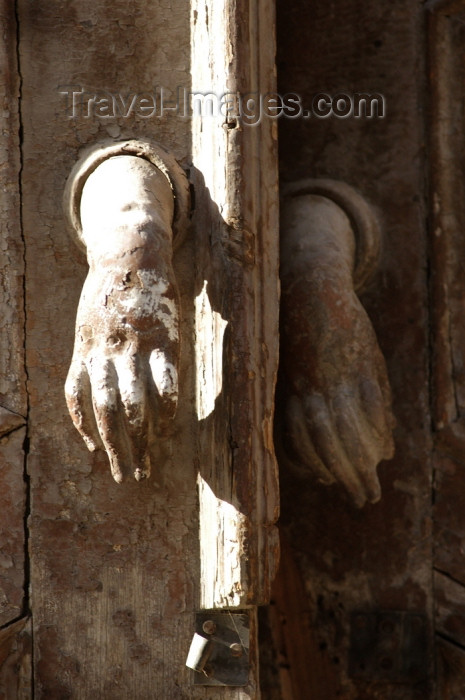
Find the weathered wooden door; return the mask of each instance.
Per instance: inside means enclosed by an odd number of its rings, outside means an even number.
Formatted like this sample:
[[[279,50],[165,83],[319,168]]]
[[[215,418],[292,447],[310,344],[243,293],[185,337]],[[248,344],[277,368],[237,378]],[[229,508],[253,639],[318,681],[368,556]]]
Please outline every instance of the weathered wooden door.
[[[376,207],[383,232],[383,250],[379,271],[363,298],[388,365],[396,418],[394,459],[379,466],[383,495],[380,502],[357,511],[344,498],[341,489],[306,482],[302,475],[281,469],[281,533],[283,540],[282,567],[267,620],[275,641],[275,655],[263,654],[267,669],[266,698],[332,699],[465,698],[464,632],[465,628],[464,507],[464,477],[463,388],[465,308],[464,241],[464,33],[465,3],[458,1],[368,3],[351,0],[278,2],[278,84],[280,92],[298,94],[307,113],[297,119],[280,121],[280,183],[308,177],[332,178],[350,183]],[[350,108],[359,93],[383,96],[384,113],[367,118]],[[314,98],[323,95],[325,109],[316,112]],[[337,95],[346,99],[337,108]]]
[[[281,182],[323,177],[340,180],[356,188],[377,210],[384,244],[378,270],[363,299],[387,362],[397,422],[395,458],[379,467],[383,499],[357,511],[338,486],[325,487],[308,477],[281,468],[282,564],[270,605],[261,616],[261,693],[264,700],[465,698],[465,598],[463,478],[463,330],[465,326],[463,104],[465,2],[461,0],[373,2],[354,0],[278,2],[278,85],[280,93],[298,95],[303,111],[245,126],[228,109],[206,120],[187,113],[186,92],[265,95],[274,90],[274,3],[55,0],[0,0],[1,161],[0,266],[0,697],[12,698],[256,698],[259,694],[255,615],[257,604],[266,603],[276,555],[277,486],[272,441],[273,392],[278,349],[276,140],[279,122]],[[175,431],[149,481],[114,483],[104,451],[89,454],[68,417],[63,388],[74,345],[74,318],[87,267],[66,227],[61,205],[65,182],[83,147],[135,138],[165,147],[181,164],[192,187],[192,226],[174,261],[182,308],[181,390]],[[194,685],[195,674],[184,666],[199,610],[248,613],[251,640],[248,684],[241,688]],[[369,119],[344,109],[312,111],[315,96],[324,95],[324,108],[341,93],[350,101],[359,93],[382,95],[383,112]]]
[[[0,696],[7,698],[155,698],[163,700],[197,697],[258,698],[256,607],[266,601],[276,562],[277,477],[272,438],[273,398],[278,349],[278,242],[276,133],[271,121],[258,130],[246,130],[222,101],[222,95],[274,89],[274,3],[224,3],[62,0],[5,2],[0,2],[1,158],[1,323],[0,420],[1,436],[0,539]],[[63,387],[73,351],[76,310],[88,266],[66,226],[62,202],[66,180],[85,148],[119,143],[120,155],[138,138],[131,157],[146,159],[152,143],[179,165],[191,190],[190,206],[173,185],[174,209],[184,206],[182,240],[173,260],[181,318],[173,336],[181,338],[178,411],[168,438],[151,440],[152,478],[115,483],[104,451],[89,453],[68,416]],[[196,626],[196,613],[207,608],[223,611],[226,628],[240,639],[230,650],[231,636],[218,637],[233,668],[249,655],[246,671],[227,679],[215,671],[193,672],[185,664]],[[217,102],[210,118],[204,105],[197,116],[189,92],[211,93]],[[99,323],[87,330],[99,334]]]

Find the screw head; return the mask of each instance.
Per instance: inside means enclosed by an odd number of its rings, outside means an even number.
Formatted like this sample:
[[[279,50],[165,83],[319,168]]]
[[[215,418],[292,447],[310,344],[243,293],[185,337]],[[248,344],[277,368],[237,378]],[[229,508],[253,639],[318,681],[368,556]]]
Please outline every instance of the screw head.
[[[230,651],[232,655],[232,656],[237,658],[241,657],[243,652],[242,645],[238,643],[234,643],[230,645]]]
[[[216,626],[215,622],[211,620],[208,620],[203,623],[202,628],[205,633],[209,635],[213,635],[216,631]]]

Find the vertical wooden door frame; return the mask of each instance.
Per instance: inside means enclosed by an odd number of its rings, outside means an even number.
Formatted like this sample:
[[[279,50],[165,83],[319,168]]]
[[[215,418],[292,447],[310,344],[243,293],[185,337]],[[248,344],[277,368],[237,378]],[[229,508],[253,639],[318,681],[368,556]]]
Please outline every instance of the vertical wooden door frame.
[[[465,481],[463,454],[465,447],[465,386],[463,368],[464,325],[463,304],[464,291],[463,258],[465,254],[464,231],[465,221],[464,210],[465,184],[463,160],[464,135],[463,130],[463,85],[465,77],[463,55],[465,4],[459,0],[430,0],[426,5],[428,25],[430,152],[430,205],[429,238],[431,260],[432,382],[432,410],[434,438],[433,529],[434,539],[433,582],[435,637],[438,697],[459,697],[463,692],[465,670],[464,637],[463,633],[465,570],[463,556],[463,496]]]
[[[2,31],[0,50],[2,108],[0,114],[0,326],[0,475],[1,486],[0,507],[0,696],[29,698],[31,677],[31,636],[29,620],[27,541],[27,479],[25,471],[26,424],[28,407],[25,366],[24,251],[20,210],[21,203],[20,82],[17,46],[18,34],[15,3],[2,0],[0,4],[0,24]]]
[[[196,229],[203,240],[200,251],[209,250],[210,260],[198,259],[198,288],[209,275],[224,275],[223,299],[216,299],[229,323],[225,359],[222,369],[228,404],[223,407],[230,415],[227,437],[221,426],[201,428],[200,441],[201,466],[199,479],[201,518],[201,605],[206,608],[251,606],[268,602],[277,564],[279,547],[275,524],[279,510],[278,475],[273,443],[274,392],[278,358],[278,219],[277,121],[263,114],[263,104],[267,96],[276,93],[275,58],[275,9],[273,0],[230,0],[223,4],[192,0],[191,45],[193,89],[222,98],[223,104],[237,96],[240,110],[247,110],[246,101],[251,100],[257,123],[247,124],[244,118],[223,112],[213,119],[192,117],[193,181],[196,194]],[[196,330],[199,343],[220,352],[223,335],[200,323]],[[220,532],[226,533],[226,519],[234,519],[233,531],[226,534],[225,545],[212,557],[218,522]],[[218,497],[229,501],[238,514],[212,506],[211,488]],[[228,442],[220,459],[214,460],[219,435]],[[206,415],[205,398],[198,393],[198,404]]]

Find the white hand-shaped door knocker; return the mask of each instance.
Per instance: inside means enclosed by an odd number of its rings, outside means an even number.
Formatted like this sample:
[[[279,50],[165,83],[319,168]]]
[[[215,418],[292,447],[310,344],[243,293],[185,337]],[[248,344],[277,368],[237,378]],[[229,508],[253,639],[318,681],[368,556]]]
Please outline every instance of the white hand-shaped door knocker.
[[[112,475],[120,483],[131,472],[138,481],[151,473],[150,444],[166,434],[177,407],[180,342],[179,333],[179,298],[172,262],[173,251],[187,231],[189,190],[186,176],[173,157],[160,148],[140,141],[127,141],[94,148],[76,165],[69,177],[65,192],[65,212],[80,245],[86,252],[89,270],[82,292],[77,313],[74,352],[65,387],[67,404],[74,423],[90,450],[104,447],[109,457]]]

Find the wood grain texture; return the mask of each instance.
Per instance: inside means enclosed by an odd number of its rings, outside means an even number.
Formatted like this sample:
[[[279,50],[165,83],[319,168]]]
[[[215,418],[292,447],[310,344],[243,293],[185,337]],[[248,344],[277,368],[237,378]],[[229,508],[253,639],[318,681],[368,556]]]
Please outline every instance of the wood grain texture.
[[[461,646],[465,646],[465,588],[459,583],[439,572],[435,572],[434,576],[436,625],[436,631],[445,637]]]
[[[439,639],[437,643],[438,676],[440,680],[440,685],[438,689],[439,697],[443,700],[461,700],[463,696],[463,681],[465,674],[465,653],[463,649],[443,639]]]
[[[424,83],[421,76],[426,76],[424,53],[425,30],[423,8],[419,3],[396,1],[388,4],[338,0],[330,3],[278,2],[278,83],[280,94],[291,92],[301,95],[304,107],[310,107],[315,93],[383,93],[387,105],[384,119],[327,118],[289,119],[280,121],[280,174],[283,181],[320,176],[344,181],[356,188],[377,210],[383,234],[381,259],[377,274],[362,300],[371,320],[386,362],[393,395],[393,411],[397,421],[394,459],[379,466],[382,500],[357,512],[347,502],[338,486],[326,487],[281,469],[281,525],[293,547],[304,580],[319,644],[326,644],[339,685],[339,696],[345,700],[366,697],[411,697],[412,687],[387,684],[384,688],[367,686],[348,676],[349,621],[352,610],[406,610],[426,612],[432,624],[431,437],[429,415],[429,350],[427,254],[424,131]],[[418,689],[421,698],[430,698],[431,686]]]
[[[178,83],[189,85],[189,19],[183,4],[173,8],[165,3],[69,3],[50,0],[39,5],[24,2],[19,5],[23,77],[24,152],[23,186],[24,200],[24,224],[29,271],[27,283],[31,430],[30,474],[32,497],[31,534],[32,607],[34,612],[35,692],[38,698],[121,698],[190,698],[190,673],[184,666],[191,638],[198,583],[196,485],[191,448],[192,421],[188,410],[180,411],[173,445],[167,445],[150,481],[121,488],[112,482],[104,453],[88,454],[66,411],[63,387],[72,352],[76,307],[86,268],[66,230],[61,205],[65,181],[83,146],[110,138],[146,137],[170,146],[178,158],[189,155],[189,137],[184,123],[171,118],[145,120],[136,116],[105,119],[68,116],[60,86],[77,85],[93,91],[142,92],[158,84],[174,91]],[[186,280],[181,292],[184,315],[183,404],[188,406],[192,379],[189,372],[190,341],[189,292],[187,247],[176,261],[178,276]]]
[[[0,116],[0,309],[0,406],[23,416],[26,416],[26,401],[24,359],[24,338],[23,281],[24,255],[20,216],[20,198],[19,175],[21,166],[20,151],[20,131],[19,108],[20,80],[17,63],[17,32],[14,6],[7,0],[0,2],[0,25],[2,29],[0,40],[0,93],[2,97]]]
[[[461,127],[462,115],[456,87],[464,82],[464,29],[465,9],[461,3],[430,3],[427,14],[428,28],[429,88],[432,94],[429,102],[430,188],[431,209],[430,214],[430,240],[432,259],[431,272],[433,352],[433,404],[435,428],[439,431],[462,417],[465,410],[465,372],[463,364],[463,270],[461,262],[465,253],[463,237],[464,216],[462,203],[465,192],[463,163],[460,154],[464,138]]]
[[[258,155],[243,148],[215,154],[217,173],[226,168],[231,172],[229,193],[241,181],[232,218],[214,234],[228,235],[237,254],[232,270],[221,282],[226,308],[210,301],[213,310],[224,310],[234,332],[228,330],[227,351],[214,354],[214,362],[225,363],[228,380],[213,414],[205,418],[208,450],[199,447],[200,422],[196,411],[195,376],[195,299],[199,294],[193,261],[211,256],[209,230],[199,218],[173,262],[180,293],[182,341],[179,406],[172,440],[160,445],[160,460],[145,483],[112,483],[104,453],[89,454],[67,415],[63,387],[72,351],[76,307],[86,268],[65,228],[60,204],[66,178],[84,146],[108,139],[144,138],[154,140],[172,151],[187,169],[191,161],[191,122],[171,112],[147,120],[136,114],[106,118],[80,112],[72,119],[63,92],[73,85],[92,93],[140,93],[161,85],[174,96],[178,85],[190,90],[191,36],[188,2],[106,2],[50,0],[37,4],[19,0],[24,124],[23,210],[27,257],[28,370],[30,379],[30,450],[28,468],[31,484],[30,548],[34,634],[35,693],[37,698],[83,698],[183,700],[220,697],[225,700],[252,700],[258,696],[255,626],[252,630],[251,679],[247,688],[195,688],[185,662],[194,630],[194,614],[201,604],[197,475],[216,472],[224,487],[214,493],[249,518],[247,568],[239,579],[249,585],[240,605],[256,603],[264,588],[253,590],[250,581],[267,580],[275,564],[266,558],[268,525],[276,518],[276,477],[271,436],[272,408],[277,346],[277,261],[276,216],[268,228],[258,207],[258,187],[276,195],[273,170],[257,178]],[[247,269],[243,258],[253,243],[265,260]],[[216,445],[211,422],[221,427],[222,440]],[[260,316],[266,297],[271,301],[269,317]],[[252,216],[253,225],[241,226],[242,217]],[[197,196],[200,175],[192,178]],[[264,26],[272,29],[272,14]],[[209,539],[216,545],[217,530]]]
[[[459,154],[463,146],[463,116],[457,90],[461,94],[464,77],[464,30],[465,8],[462,2],[429,2],[427,9],[428,29],[429,88],[431,95],[429,103],[430,187],[431,210],[430,215],[432,331],[432,402],[435,433],[434,485],[434,565],[437,570],[434,575],[437,664],[437,693],[440,698],[460,698],[463,694],[463,646],[465,642],[465,560],[463,550],[463,539],[465,535],[464,497],[465,473],[463,456],[465,445],[465,377],[463,357],[464,337],[464,282],[462,261],[465,253],[463,237],[463,199],[465,192],[465,175],[462,159]]]
[[[275,663],[279,673],[280,686],[283,700],[326,700],[337,696],[338,686],[332,663],[326,647],[318,642],[315,626],[301,573],[293,557],[292,548],[289,543],[281,538],[281,558],[277,576],[273,586],[272,603],[269,607],[270,613],[270,626],[272,638],[262,644],[268,643],[273,647],[276,655]]]
[[[0,627],[16,619],[23,613],[23,609],[26,604],[25,597],[25,525],[26,487],[23,476],[24,455],[23,448],[26,433],[26,429],[22,428],[0,439],[0,481],[1,485],[0,496]]]
[[[192,118],[193,178],[196,194],[195,228],[199,233],[197,256],[197,293],[209,297],[195,317],[198,343],[223,361],[217,361],[209,405],[206,396],[197,393],[201,420],[200,438],[201,604],[204,608],[249,606],[267,602],[277,563],[278,545],[274,524],[278,515],[279,500],[277,470],[272,439],[273,406],[278,347],[278,240],[276,123],[269,118],[254,126],[247,126],[241,118],[219,114],[215,119]],[[220,98],[225,92],[242,96],[252,93],[264,95],[275,90],[274,67],[274,13],[272,3],[265,0],[255,3],[193,3],[192,68],[193,90],[207,90]],[[205,375],[202,357],[199,374]]]
[[[31,623],[30,619],[24,618],[0,630],[0,700],[29,700],[33,697],[31,684],[32,672],[32,646]]]
[[[465,444],[465,440],[458,442],[457,438],[446,447],[443,440],[447,431],[442,431],[440,447],[435,455],[434,508],[434,529],[435,549],[434,566],[440,571],[450,576],[458,582],[465,586],[465,555],[462,544],[465,534],[464,508],[465,504],[465,466],[461,458],[457,458],[457,448],[460,444],[462,455]]]
[[[20,130],[19,107],[20,81],[17,63],[17,30],[13,4],[5,0],[0,3],[0,90],[1,98],[0,121],[0,628],[23,614],[25,577],[24,571],[25,549],[25,486],[23,477],[24,463],[23,444],[26,430],[20,428],[25,422],[27,408],[24,361],[24,253],[20,214]]]

